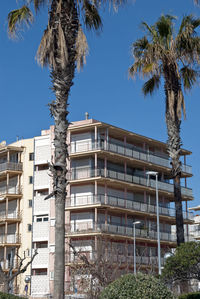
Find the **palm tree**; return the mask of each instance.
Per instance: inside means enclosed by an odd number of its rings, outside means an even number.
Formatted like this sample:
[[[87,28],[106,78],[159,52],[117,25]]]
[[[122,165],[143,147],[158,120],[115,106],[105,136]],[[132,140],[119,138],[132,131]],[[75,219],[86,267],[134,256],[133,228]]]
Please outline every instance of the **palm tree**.
[[[200,50],[200,39],[197,35],[195,30],[200,24],[200,19],[190,15],[183,17],[178,33],[176,34],[174,28],[174,23],[175,17],[168,15],[162,15],[154,25],[150,26],[144,22],[142,24],[147,34],[142,38],[133,43],[132,47],[133,51],[134,63],[129,69],[130,76],[133,77],[138,74],[148,78],[142,88],[144,95],[151,94],[160,87],[162,78],[164,82],[164,87],[166,107],[165,117],[167,128],[168,137],[167,146],[169,155],[171,159],[172,170],[171,173],[174,180],[174,197],[176,213],[176,223],[177,245],[184,243],[184,230],[182,208],[182,203],[180,181],[182,171],[180,158],[181,144],[180,130],[182,111],[185,117],[185,108],[182,87],[186,90],[190,90],[197,79],[199,75],[198,67]]]
[[[68,155],[68,150],[66,142],[67,131],[69,123],[67,119],[68,111],[68,99],[74,76],[76,66],[82,67],[87,53],[87,42],[84,34],[82,30],[81,21],[86,28],[98,30],[102,24],[98,11],[101,1],[87,0],[75,1],[77,0],[24,0],[24,4],[21,8],[11,11],[8,16],[8,27],[9,33],[13,38],[22,24],[30,25],[33,20],[33,14],[31,10],[33,4],[36,14],[40,8],[45,5],[49,6],[49,15],[48,24],[40,43],[37,54],[37,59],[42,66],[49,66],[51,71],[52,88],[57,99],[50,104],[50,110],[55,122],[55,135],[54,139],[55,151],[55,158],[54,162],[51,166],[51,170],[53,175],[53,193],[47,197],[55,196],[55,252],[54,275],[54,299],[60,299],[64,298],[65,253],[65,204],[67,180],[67,166],[66,162]],[[112,0],[114,5],[120,4],[121,0]]]

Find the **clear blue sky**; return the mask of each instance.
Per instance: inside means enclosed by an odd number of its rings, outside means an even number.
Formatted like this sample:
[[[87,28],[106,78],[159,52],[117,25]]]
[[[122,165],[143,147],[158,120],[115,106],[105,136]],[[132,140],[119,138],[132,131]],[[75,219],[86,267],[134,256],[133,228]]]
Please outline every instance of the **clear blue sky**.
[[[142,20],[152,25],[162,13],[176,15],[180,19],[183,15],[192,13],[200,18],[200,7],[195,7],[192,0],[137,0],[119,9],[118,13],[104,9],[102,16],[104,26],[100,35],[91,32],[87,34],[90,50],[90,54],[87,59],[87,64],[83,71],[77,74],[71,91],[69,111],[70,109],[69,121],[84,119],[84,114],[87,110],[91,117],[165,142],[167,138],[164,117],[165,101],[162,89],[152,97],[144,98],[141,91],[142,80],[138,79],[134,81],[128,79],[128,68],[132,62],[131,51],[131,43],[143,35],[140,25]],[[1,101],[0,118],[0,141],[5,140],[10,143],[16,140],[16,136],[27,138],[40,134],[40,130],[48,127],[54,122],[50,117],[47,105],[54,97],[50,89],[49,69],[40,69],[35,60],[35,54],[47,21],[47,14],[45,10],[40,12],[31,28],[22,33],[23,38],[18,41],[11,41],[7,36],[7,23],[6,18],[9,11],[17,7],[16,0],[8,1],[1,1],[0,8],[0,38],[1,42],[0,53],[0,97]],[[187,113],[187,120],[182,123],[182,135],[183,147],[192,151],[193,155],[188,158],[188,164],[193,166],[194,177],[188,180],[188,187],[192,187],[196,201],[189,205],[199,204],[200,190],[200,175],[199,171],[200,163],[199,155],[200,149],[199,127],[200,121],[199,115],[200,107],[199,95],[200,90],[197,86],[191,93],[185,96]]]

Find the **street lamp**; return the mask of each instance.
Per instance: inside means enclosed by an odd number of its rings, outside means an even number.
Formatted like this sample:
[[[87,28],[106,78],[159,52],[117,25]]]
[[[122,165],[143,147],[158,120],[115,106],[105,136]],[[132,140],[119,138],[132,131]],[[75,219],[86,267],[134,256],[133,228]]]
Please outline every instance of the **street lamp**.
[[[159,206],[158,189],[158,172],[152,171],[147,171],[146,173],[148,176],[148,178],[151,174],[151,176],[155,176],[156,180],[156,203],[157,219],[157,235],[158,251],[158,272],[160,276],[161,274],[161,261],[160,244],[160,236],[159,219]]]
[[[134,222],[133,223],[133,237],[134,245],[133,243],[134,247],[133,249],[134,261],[134,275],[136,275],[136,242],[135,238],[136,240],[135,233],[135,225],[142,223],[140,221],[136,221]]]

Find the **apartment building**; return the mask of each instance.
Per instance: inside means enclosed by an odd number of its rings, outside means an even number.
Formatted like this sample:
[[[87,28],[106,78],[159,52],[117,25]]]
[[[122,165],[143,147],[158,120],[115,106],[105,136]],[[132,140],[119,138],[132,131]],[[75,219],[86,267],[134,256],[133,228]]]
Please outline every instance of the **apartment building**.
[[[33,187],[33,139],[27,139],[18,141],[8,146],[4,141],[0,145],[0,258],[2,269],[7,272],[13,264],[13,272],[17,271],[19,264],[19,260],[18,256],[22,257],[27,256],[27,261],[31,258],[32,238],[32,209]],[[31,271],[30,266],[26,272],[16,278],[11,287],[15,293],[23,293],[25,283],[30,280]]]
[[[71,123],[68,131],[67,140],[69,151],[68,172],[67,176],[68,180],[66,204],[66,294],[70,294],[80,290],[80,275],[72,274],[71,267],[78,260],[69,247],[69,243],[73,244],[74,248],[95,262],[99,248],[103,249],[103,253],[120,265],[120,271],[133,271],[133,222],[140,221],[136,226],[136,254],[137,270],[157,272],[157,241],[155,181],[155,177],[147,177],[147,171],[158,171],[161,254],[161,263],[165,253],[176,246],[176,236],[170,228],[175,224],[175,216],[173,190],[173,183],[170,178],[171,165],[166,150],[166,144],[93,119],[88,119]],[[48,165],[54,161],[54,130],[53,126],[48,130],[43,130],[40,136],[0,148],[0,256],[3,260],[4,270],[11,260],[12,248],[21,253],[25,250],[32,248],[32,253],[36,248],[38,253],[29,270],[14,283],[16,287],[19,283],[23,290],[25,280],[31,273],[30,289],[32,298],[46,298],[53,293],[55,237],[55,217],[54,198],[44,199],[52,190],[52,180]],[[187,187],[187,181],[192,175],[192,168],[186,164],[186,157],[192,153],[182,148],[182,196],[184,204],[184,221],[186,225],[192,223],[191,214],[187,208],[187,202],[193,199],[192,190]],[[1,214],[6,216],[2,220]]]

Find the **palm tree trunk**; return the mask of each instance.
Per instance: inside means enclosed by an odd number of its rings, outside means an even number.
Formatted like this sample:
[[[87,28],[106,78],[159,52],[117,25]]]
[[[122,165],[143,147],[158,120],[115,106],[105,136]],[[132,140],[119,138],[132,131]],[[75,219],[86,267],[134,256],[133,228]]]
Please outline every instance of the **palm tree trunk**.
[[[55,54],[55,65],[51,73],[52,82],[53,86],[53,90],[57,99],[50,104],[50,109],[55,121],[54,141],[55,151],[55,161],[52,168],[55,199],[55,250],[54,273],[54,299],[64,299],[65,266],[65,205],[67,181],[66,177],[67,173],[67,163],[68,151],[66,142],[68,125],[67,114],[68,116],[67,105],[70,89],[73,84],[73,80],[75,71],[75,61],[76,51],[75,47],[79,21],[78,20],[77,8],[75,2],[70,0],[53,0],[51,8],[49,24],[55,29],[55,48],[57,50]],[[61,60],[58,38],[58,28],[59,24],[61,25],[65,38],[67,44],[68,58],[67,64],[63,67]],[[59,14],[58,11],[58,5],[59,7]]]
[[[167,92],[165,88],[166,98],[166,120],[168,136],[168,143],[167,141],[169,156],[171,157],[172,171],[172,176],[174,180],[174,196],[176,215],[176,227],[177,243],[178,247],[181,243],[184,243],[184,226],[183,221],[182,204],[181,187],[180,183],[181,169],[180,152],[181,144],[180,131],[180,127],[181,121],[177,118],[176,113],[176,96],[174,96],[174,118],[169,111],[169,101],[170,101],[168,92]]]

